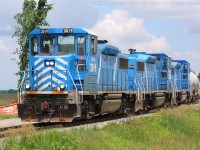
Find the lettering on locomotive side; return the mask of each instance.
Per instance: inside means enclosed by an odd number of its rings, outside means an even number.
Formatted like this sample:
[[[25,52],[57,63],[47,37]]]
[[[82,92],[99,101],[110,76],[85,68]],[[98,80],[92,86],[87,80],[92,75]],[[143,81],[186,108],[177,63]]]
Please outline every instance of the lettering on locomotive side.
[[[41,29],[41,34],[47,34],[48,33],[48,29]]]
[[[64,28],[63,31],[63,33],[73,33],[73,29],[71,28]]]
[[[90,72],[96,72],[96,64],[90,64]]]
[[[95,57],[91,57],[91,61],[95,62]]]

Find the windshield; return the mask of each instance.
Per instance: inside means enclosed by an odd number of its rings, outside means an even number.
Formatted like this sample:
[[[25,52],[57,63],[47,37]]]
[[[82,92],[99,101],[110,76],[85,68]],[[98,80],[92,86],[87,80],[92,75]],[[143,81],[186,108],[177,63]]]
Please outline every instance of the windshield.
[[[71,36],[67,36],[61,35],[63,36],[58,36],[58,53],[62,54],[66,54],[64,55],[74,53],[74,43],[75,39],[74,41],[74,36],[70,35]]]
[[[41,36],[41,53],[46,54],[53,54],[54,52],[55,37],[53,36]]]

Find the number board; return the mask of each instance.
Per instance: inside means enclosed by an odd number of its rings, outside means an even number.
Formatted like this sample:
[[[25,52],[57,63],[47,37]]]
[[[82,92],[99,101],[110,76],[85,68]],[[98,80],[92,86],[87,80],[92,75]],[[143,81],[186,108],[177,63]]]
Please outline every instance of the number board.
[[[41,29],[41,34],[48,34],[48,29]]]
[[[63,31],[63,33],[73,33],[73,29],[71,28],[64,28]]]

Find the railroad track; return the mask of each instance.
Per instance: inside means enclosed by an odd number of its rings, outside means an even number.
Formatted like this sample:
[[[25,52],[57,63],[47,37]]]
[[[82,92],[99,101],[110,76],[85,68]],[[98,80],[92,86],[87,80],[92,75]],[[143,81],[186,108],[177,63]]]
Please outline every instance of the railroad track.
[[[43,130],[59,128],[62,130],[63,129],[67,130],[71,128],[77,128],[81,126],[81,127],[86,126],[84,127],[94,126],[98,126],[99,123],[103,123],[105,126],[105,121],[107,125],[108,124],[113,122],[113,123],[117,121],[120,122],[124,122],[128,119],[135,118],[140,116],[141,118],[141,115],[133,116],[126,116],[126,117],[122,115],[118,115],[114,116],[110,115],[100,115],[102,116],[97,116],[90,120],[80,120],[70,123],[35,123],[37,122],[31,123],[23,123],[19,121],[19,118],[17,119],[6,119],[3,123],[8,122],[12,120],[12,121],[18,121],[18,122],[19,123],[15,122],[15,125],[3,126],[2,125],[1,121],[0,124],[0,138],[2,138],[6,137],[7,133],[7,131],[11,130],[18,129],[25,125],[29,126],[35,126],[33,127],[37,129],[35,130]],[[144,116],[153,115],[151,114],[147,114]]]
[[[142,117],[146,117],[151,116],[157,113],[159,109],[158,107],[158,109],[154,109],[149,111],[150,112],[146,114],[134,115],[127,116],[119,115],[114,116],[112,115],[103,115],[97,116],[90,120],[80,120],[70,123],[40,123],[36,122],[26,123],[22,123],[20,119],[19,118],[15,119],[8,119],[1,121],[0,122],[0,138],[2,138],[6,137],[7,131],[9,131],[11,129],[16,129],[20,128],[25,125],[30,125],[34,126],[37,130],[41,130],[52,129],[58,128],[59,131],[68,130],[74,128],[84,127],[85,128],[90,128],[95,127],[95,126],[99,128],[103,127],[108,124],[113,123],[122,123],[128,121],[126,120],[131,120]],[[195,102],[191,104],[198,105],[198,101]],[[185,105],[187,105],[186,103]],[[15,124],[12,124],[13,123]]]

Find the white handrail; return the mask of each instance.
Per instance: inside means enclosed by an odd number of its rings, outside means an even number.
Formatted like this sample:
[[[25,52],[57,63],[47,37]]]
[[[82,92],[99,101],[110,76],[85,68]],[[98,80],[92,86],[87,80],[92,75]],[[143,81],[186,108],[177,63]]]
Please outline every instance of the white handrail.
[[[23,77],[20,84],[19,85],[18,96],[18,100],[20,104],[21,102],[21,98],[22,90],[22,86],[25,80],[26,72],[27,71],[20,71],[20,73],[23,73]]]
[[[78,66],[77,68],[77,72],[79,80],[80,85],[81,87],[81,91],[83,91],[83,88],[81,82],[80,75],[78,70]]]

